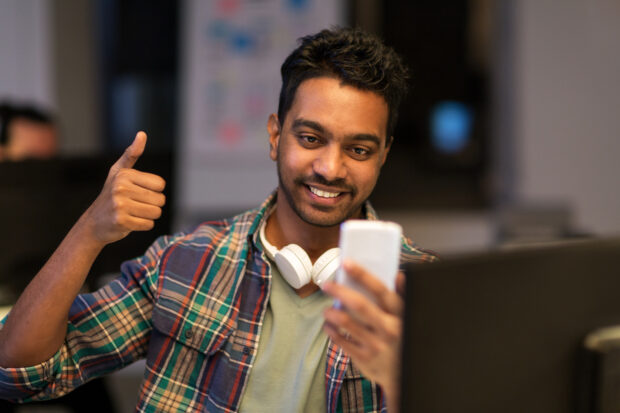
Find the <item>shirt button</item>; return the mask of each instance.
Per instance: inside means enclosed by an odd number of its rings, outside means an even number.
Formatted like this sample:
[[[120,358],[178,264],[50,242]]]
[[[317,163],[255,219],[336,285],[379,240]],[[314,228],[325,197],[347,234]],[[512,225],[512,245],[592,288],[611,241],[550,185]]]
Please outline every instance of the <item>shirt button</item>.
[[[249,355],[251,350],[250,347],[245,346],[243,349],[243,354],[245,355]]]
[[[194,333],[193,332],[191,329],[187,329],[184,334],[187,339],[191,339],[192,338]]]

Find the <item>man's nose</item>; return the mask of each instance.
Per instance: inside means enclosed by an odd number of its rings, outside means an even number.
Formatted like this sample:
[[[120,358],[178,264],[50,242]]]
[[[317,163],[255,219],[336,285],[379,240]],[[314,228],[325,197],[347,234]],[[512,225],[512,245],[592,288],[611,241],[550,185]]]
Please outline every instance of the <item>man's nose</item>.
[[[344,155],[343,150],[335,145],[328,145],[320,152],[314,162],[313,167],[315,173],[320,175],[328,181],[332,181],[344,179],[347,173],[345,153]]]

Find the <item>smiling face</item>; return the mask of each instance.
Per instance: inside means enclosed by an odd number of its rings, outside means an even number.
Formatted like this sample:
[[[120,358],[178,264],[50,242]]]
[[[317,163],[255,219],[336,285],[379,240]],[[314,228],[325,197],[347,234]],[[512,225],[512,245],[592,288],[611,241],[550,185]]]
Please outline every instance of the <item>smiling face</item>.
[[[387,102],[378,94],[341,84],[340,80],[326,77],[307,79],[299,85],[292,105],[285,117],[284,124],[280,125],[276,116],[271,114],[268,125],[271,146],[270,157],[277,162],[279,179],[278,196],[278,209],[297,217],[307,224],[320,227],[336,226],[348,218],[360,217],[362,204],[371,194],[389,150],[386,133],[388,110]]]

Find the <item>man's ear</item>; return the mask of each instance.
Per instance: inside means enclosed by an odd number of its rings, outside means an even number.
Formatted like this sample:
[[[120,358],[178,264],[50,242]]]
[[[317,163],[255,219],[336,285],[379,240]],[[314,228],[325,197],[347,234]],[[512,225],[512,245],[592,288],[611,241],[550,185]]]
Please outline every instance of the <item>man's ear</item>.
[[[394,138],[393,136],[390,136],[387,141],[384,151],[383,156],[381,160],[381,166],[383,166],[387,159],[387,156],[391,148]]]
[[[276,113],[272,113],[268,119],[267,129],[269,134],[269,142],[270,148],[269,155],[272,160],[275,161],[277,160],[277,152],[281,132],[280,127],[281,127]]]

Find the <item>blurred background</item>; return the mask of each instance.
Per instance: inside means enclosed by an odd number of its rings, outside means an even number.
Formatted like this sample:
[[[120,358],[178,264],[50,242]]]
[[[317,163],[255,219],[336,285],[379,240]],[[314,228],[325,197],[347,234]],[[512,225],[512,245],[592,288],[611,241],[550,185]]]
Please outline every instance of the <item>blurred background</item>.
[[[356,25],[377,34],[403,55],[411,70],[411,90],[401,110],[393,147],[372,200],[381,218],[399,222],[414,241],[445,256],[518,245],[594,236],[611,237],[620,234],[620,192],[618,188],[620,145],[620,3],[614,0],[579,1],[493,0],[420,1],[342,0],[213,0],[209,1],[97,0],[0,0],[0,228],[0,304],[10,305],[76,219],[97,194],[111,164],[140,129],[149,134],[147,153],[136,167],[162,175],[168,180],[166,212],[153,232],[135,234],[103,251],[86,288],[93,289],[115,274],[121,261],[140,254],[158,234],[180,230],[206,219],[221,218],[258,205],[278,183],[274,165],[268,158],[266,118],[277,109],[280,63],[295,46],[297,37],[334,25]],[[132,410],[141,371],[138,367],[107,380],[119,411]],[[19,130],[33,149],[15,156]]]

